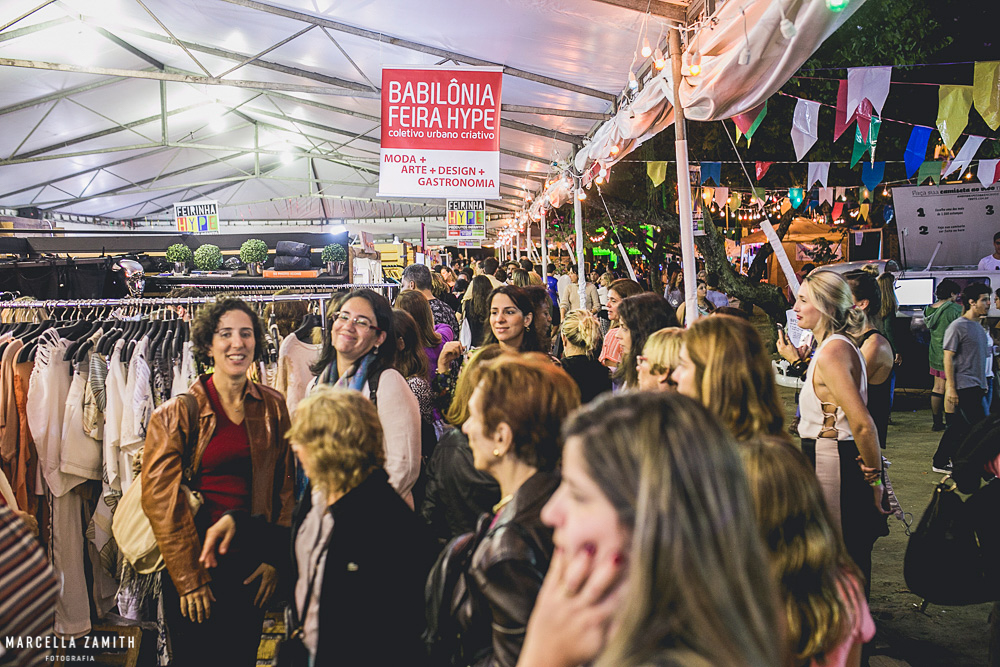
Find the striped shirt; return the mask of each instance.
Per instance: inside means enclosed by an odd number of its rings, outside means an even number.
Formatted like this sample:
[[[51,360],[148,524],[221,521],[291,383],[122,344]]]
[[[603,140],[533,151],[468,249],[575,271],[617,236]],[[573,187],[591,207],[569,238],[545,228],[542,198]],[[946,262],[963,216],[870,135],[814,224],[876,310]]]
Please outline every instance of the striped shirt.
[[[609,330],[604,339],[601,353],[598,360],[603,364],[607,359],[613,365],[617,366],[621,361],[622,355],[622,346],[618,334],[618,328],[613,328]]]
[[[0,648],[0,662],[31,667],[44,664],[51,650],[36,647],[53,633],[53,624],[58,585],[53,569],[46,558],[41,547],[22,520],[7,505],[0,505],[0,636],[6,640]]]

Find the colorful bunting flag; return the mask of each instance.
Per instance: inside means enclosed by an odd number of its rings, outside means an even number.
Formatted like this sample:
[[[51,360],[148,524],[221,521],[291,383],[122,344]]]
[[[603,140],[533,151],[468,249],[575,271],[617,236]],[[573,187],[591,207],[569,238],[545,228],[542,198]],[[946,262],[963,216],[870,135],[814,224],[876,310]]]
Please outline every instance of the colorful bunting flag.
[[[756,164],[756,178],[758,181],[762,179],[769,169],[773,162],[757,161]]]
[[[766,196],[766,191],[764,187],[754,187],[752,191],[753,199],[762,204],[763,204]]]
[[[801,205],[804,199],[804,188],[789,188],[789,199],[793,208],[798,209]]]
[[[854,120],[856,115],[856,111],[852,111],[848,116],[847,107],[847,80],[840,80],[839,84],[835,117],[834,138],[836,142]]]
[[[736,213],[742,205],[742,196],[738,193],[733,193],[730,197],[728,204],[729,209],[732,213]]]
[[[834,200],[834,188],[828,187],[818,188],[818,202],[821,204],[825,203],[832,204]]]
[[[667,162],[665,161],[651,161],[647,163],[647,174],[651,181],[654,187],[658,187],[665,181]]]
[[[985,138],[981,136],[970,135],[966,140],[963,146],[955,157],[945,168],[942,176],[946,177],[950,174],[957,171],[957,175],[961,177],[967,167],[968,167]]]
[[[860,205],[860,215],[863,219],[867,221],[869,216],[870,204],[868,203],[864,203]]]
[[[716,204],[721,207],[726,206],[726,201],[729,196],[729,187],[720,186],[715,189],[714,195]]]
[[[1000,125],[1000,61],[992,61],[990,62],[976,62],[974,69],[973,95],[975,106],[991,130],[997,130]]]
[[[839,219],[842,215],[844,206],[844,202],[836,202],[833,206],[831,215],[833,220]]]
[[[918,125],[913,127],[904,153],[904,160],[907,178],[911,178],[924,161],[926,155],[928,143],[932,128]]]
[[[938,130],[946,147],[951,150],[958,138],[967,126],[969,114],[973,100],[973,86],[941,85],[939,89],[939,107],[936,124]]]
[[[787,198],[783,198],[780,207],[780,213],[783,215],[792,209],[792,204],[790,198],[786,197]]]
[[[719,185],[721,182],[721,162],[701,162],[701,184],[706,183],[709,179],[713,180],[715,185]]]
[[[836,199],[841,200],[846,196],[846,192],[847,188],[845,187],[836,187],[835,189],[836,193]]]
[[[861,130],[864,141],[868,142],[868,135],[874,112],[871,102],[865,98],[856,113],[856,117],[858,126]]]
[[[917,184],[922,185],[929,177],[935,185],[941,181],[941,175],[942,161],[926,161],[922,163],[917,175]]]
[[[739,131],[750,140],[767,113],[767,100],[763,104],[745,113],[732,117]]]
[[[1000,179],[1000,160],[997,159],[979,160],[977,177],[981,184],[985,187],[990,187]]]
[[[847,91],[847,111],[852,112],[858,108],[864,99],[868,99],[876,111],[881,115],[883,106],[888,95],[890,86],[892,67],[862,67],[858,68],[848,68]]]
[[[850,165],[853,169],[860,159],[868,149],[868,144],[862,136],[862,132],[860,127],[856,127],[855,136]]]
[[[818,139],[818,119],[820,103],[804,99],[798,98],[794,111],[791,132],[791,137],[795,150],[797,162],[801,160]]]
[[[851,167],[853,168],[864,154],[865,152],[869,152],[870,161],[874,162],[875,151],[879,129],[882,121],[877,117],[872,119],[867,138],[863,138],[860,118],[855,134],[855,142],[852,152]]]
[[[808,165],[808,177],[806,187],[811,188],[816,182],[820,182],[823,187],[827,187],[830,166],[830,162],[810,162]]]
[[[862,182],[869,191],[873,192],[879,183],[883,180],[885,167],[885,161],[872,163],[863,163],[862,174]]]

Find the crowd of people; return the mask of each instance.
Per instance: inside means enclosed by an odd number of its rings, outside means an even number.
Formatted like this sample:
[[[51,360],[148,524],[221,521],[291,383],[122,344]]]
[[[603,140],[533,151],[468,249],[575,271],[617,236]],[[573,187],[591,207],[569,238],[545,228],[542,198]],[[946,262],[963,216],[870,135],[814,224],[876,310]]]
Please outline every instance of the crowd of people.
[[[247,378],[262,351],[263,325],[243,300],[224,297],[198,310],[190,327],[195,356],[206,371],[182,396],[162,403],[152,414],[141,471],[142,501],[167,569],[161,585],[174,665],[254,664],[264,610],[276,601],[287,601],[284,664],[537,666],[718,665],[859,665],[876,628],[868,608],[874,541],[886,533],[889,504],[883,460],[894,353],[885,333],[879,287],[874,277],[817,270],[805,277],[794,304],[800,327],[813,333],[814,348],[797,349],[782,335],[778,351],[804,368],[806,380],[799,399],[798,444],[790,439],[766,344],[743,311],[731,307],[711,273],[698,282],[698,315],[684,313],[670,301],[680,271],[666,266],[662,294],[600,269],[587,278],[573,266],[545,281],[528,260],[502,266],[491,257],[470,268],[407,266],[395,302],[365,288],[332,299],[305,396],[291,414],[281,393]],[[979,333],[949,328],[944,340],[945,397],[962,418],[948,427],[967,431],[982,415],[984,389],[968,380]],[[971,323],[991,295],[967,289],[965,310]],[[204,499],[196,511],[186,500],[189,487]],[[942,441],[941,463],[955,455]]]

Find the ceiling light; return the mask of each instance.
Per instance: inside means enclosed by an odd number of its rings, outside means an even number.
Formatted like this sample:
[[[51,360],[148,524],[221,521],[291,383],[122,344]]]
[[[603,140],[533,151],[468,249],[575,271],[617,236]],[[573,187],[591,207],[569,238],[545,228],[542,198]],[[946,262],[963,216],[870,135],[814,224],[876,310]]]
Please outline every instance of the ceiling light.
[[[638,81],[634,71],[630,70],[628,78],[628,85],[630,89],[635,90],[638,88]]]
[[[652,49],[649,43],[648,38],[644,38],[641,53],[644,58],[648,58],[652,53]]]
[[[654,52],[654,65],[657,70],[662,70],[665,66],[666,60],[661,49],[657,48]]]
[[[584,190],[580,189],[577,194],[577,198],[581,201],[586,200],[587,196]]]
[[[620,152],[620,148],[619,145],[615,144],[611,147],[610,151],[611,155],[616,155]]]

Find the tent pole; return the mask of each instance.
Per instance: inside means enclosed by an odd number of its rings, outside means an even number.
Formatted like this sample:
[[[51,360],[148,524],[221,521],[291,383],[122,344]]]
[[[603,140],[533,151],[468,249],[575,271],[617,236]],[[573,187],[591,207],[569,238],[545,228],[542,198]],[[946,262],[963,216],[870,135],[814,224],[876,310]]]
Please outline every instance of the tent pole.
[[[547,278],[547,266],[549,261],[548,248],[546,240],[546,227],[547,223],[546,218],[546,212],[543,206],[541,209],[540,230],[541,255],[540,259],[542,270],[541,275],[543,284],[546,284]]]
[[[673,78],[673,101],[675,136],[675,151],[677,166],[678,203],[683,275],[685,291],[685,315],[688,322],[693,322],[698,317],[695,254],[691,193],[685,120],[679,97],[680,83],[682,79],[681,64],[681,47],[679,29],[673,28],[668,31],[669,47]]]
[[[582,176],[575,178],[577,186],[574,193],[574,213],[576,237],[576,244],[579,304],[580,309],[586,310],[586,283],[584,261],[583,227],[582,216],[582,202],[579,195],[583,192]]]

